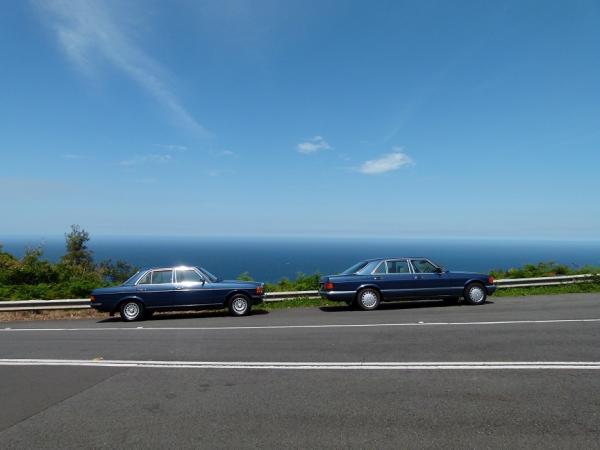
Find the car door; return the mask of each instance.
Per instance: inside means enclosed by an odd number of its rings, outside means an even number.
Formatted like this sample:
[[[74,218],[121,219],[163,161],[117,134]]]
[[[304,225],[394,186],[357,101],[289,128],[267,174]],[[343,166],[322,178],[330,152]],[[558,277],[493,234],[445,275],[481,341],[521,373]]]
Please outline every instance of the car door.
[[[176,269],[175,273],[177,293],[177,302],[179,306],[210,304],[217,303],[214,297],[215,292],[211,285],[205,277],[193,268],[186,268],[184,269]]]
[[[136,291],[147,307],[154,308],[168,307],[176,304],[176,288],[173,279],[173,269],[158,269],[149,272],[141,278],[136,287]]]
[[[373,275],[374,281],[380,288],[383,295],[386,300],[408,297],[414,295],[414,290],[416,282],[406,259],[399,259],[395,260],[388,260],[383,262],[374,270]]]
[[[410,260],[415,280],[415,288],[424,296],[453,295],[452,281],[447,272],[446,272],[426,259],[422,258],[416,258]]]

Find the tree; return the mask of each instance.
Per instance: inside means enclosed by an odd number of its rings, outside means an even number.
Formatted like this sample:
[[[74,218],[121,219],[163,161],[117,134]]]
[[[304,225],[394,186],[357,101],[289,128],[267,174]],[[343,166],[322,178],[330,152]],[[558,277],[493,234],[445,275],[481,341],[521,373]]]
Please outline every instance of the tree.
[[[99,262],[98,269],[102,276],[106,278],[110,281],[114,283],[122,283],[131,277],[138,269],[134,266],[127,262],[122,260],[118,260],[114,263],[110,259]]]
[[[67,265],[80,268],[85,271],[94,270],[93,253],[87,246],[87,242],[90,240],[89,233],[76,224],[71,225],[71,231],[65,234],[65,240],[66,252],[62,258],[62,262]]]

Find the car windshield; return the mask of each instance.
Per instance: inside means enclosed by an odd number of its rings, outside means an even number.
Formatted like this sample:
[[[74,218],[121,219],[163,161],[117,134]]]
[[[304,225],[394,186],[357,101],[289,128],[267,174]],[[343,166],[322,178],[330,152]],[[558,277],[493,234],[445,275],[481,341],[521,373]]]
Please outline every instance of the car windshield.
[[[207,270],[203,268],[199,268],[199,269],[206,277],[210,282],[215,282],[219,281],[219,278],[211,273]]]
[[[365,267],[368,263],[368,261],[362,261],[358,263],[357,263],[340,273],[340,275],[347,275],[354,274],[358,272]]]

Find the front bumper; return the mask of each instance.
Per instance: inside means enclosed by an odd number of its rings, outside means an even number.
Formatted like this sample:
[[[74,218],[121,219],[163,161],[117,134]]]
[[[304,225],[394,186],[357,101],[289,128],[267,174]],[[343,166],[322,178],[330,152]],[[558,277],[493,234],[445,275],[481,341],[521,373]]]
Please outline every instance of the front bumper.
[[[98,301],[95,301],[90,303],[90,307],[100,312],[111,312],[111,308],[110,306]]]

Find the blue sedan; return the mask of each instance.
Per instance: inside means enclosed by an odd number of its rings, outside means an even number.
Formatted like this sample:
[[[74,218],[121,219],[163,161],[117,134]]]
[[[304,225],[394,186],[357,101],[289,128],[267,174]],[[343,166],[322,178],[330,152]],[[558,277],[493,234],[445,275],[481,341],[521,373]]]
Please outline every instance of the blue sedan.
[[[156,311],[183,310],[195,310],[213,308],[228,308],[231,315],[240,316],[249,314],[253,305],[263,301],[264,283],[220,279],[203,268],[181,266],[168,268],[157,268],[140,271],[120,286],[96,289],[91,294],[91,306],[96,310],[112,314],[119,312],[122,319],[126,321],[134,321],[149,317]]]
[[[457,303],[462,296],[468,304],[477,305],[485,303],[487,296],[495,293],[496,287],[491,276],[477,273],[448,271],[424,257],[401,257],[397,258],[381,258],[362,261],[354,265],[338,275],[332,275],[321,278],[319,292],[322,297],[335,301],[342,301],[350,305],[354,305],[363,310],[375,310],[381,302],[408,299],[423,299],[440,298],[449,303]]]

